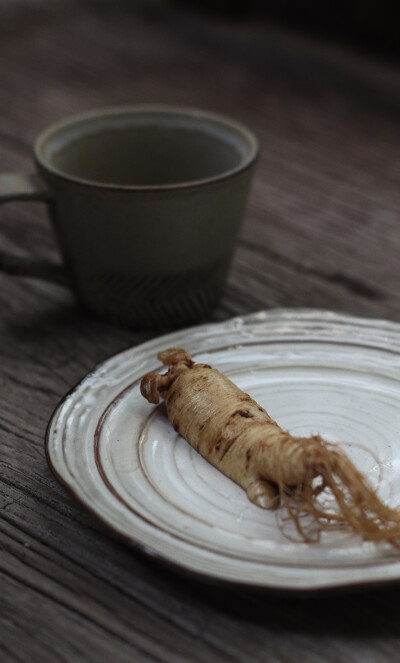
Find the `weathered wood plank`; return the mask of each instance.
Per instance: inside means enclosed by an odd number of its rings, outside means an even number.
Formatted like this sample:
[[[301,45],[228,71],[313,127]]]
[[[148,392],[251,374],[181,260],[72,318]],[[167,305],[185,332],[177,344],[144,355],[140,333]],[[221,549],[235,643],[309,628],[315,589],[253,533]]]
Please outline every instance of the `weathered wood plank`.
[[[186,13],[172,3],[49,2],[0,5],[0,169],[31,172],[30,144],[39,131],[63,116],[97,106],[122,103],[165,102],[210,108],[236,117],[252,127],[260,138],[261,155],[245,222],[221,303],[212,317],[216,320],[270,306],[313,306],[400,320],[400,292],[398,211],[400,207],[399,164],[398,73],[376,62],[373,67],[351,55],[334,53],[278,33],[269,26],[229,24]],[[84,315],[66,289],[37,281],[0,275],[0,657],[6,661],[130,661],[203,662],[325,661],[390,662],[396,657],[400,633],[398,587],[312,599],[261,595],[207,586],[177,575],[115,540],[59,486],[47,468],[42,446],[47,422],[60,397],[96,364],[116,352],[150,337],[148,333],[119,328]],[[57,247],[41,204],[11,204],[1,208],[0,239],[3,249],[57,259]]]

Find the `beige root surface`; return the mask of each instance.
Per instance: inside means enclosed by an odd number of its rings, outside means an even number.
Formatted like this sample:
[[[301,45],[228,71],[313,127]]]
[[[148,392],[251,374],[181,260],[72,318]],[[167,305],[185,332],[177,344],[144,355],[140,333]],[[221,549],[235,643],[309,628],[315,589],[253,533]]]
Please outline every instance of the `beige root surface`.
[[[261,406],[218,371],[207,365],[195,363],[184,349],[171,349],[160,353],[158,357],[169,369],[164,375],[153,373],[144,377],[141,384],[142,395],[151,403],[157,404],[161,398],[165,400],[168,417],[176,431],[186,439],[199,453],[219,470],[242,487],[251,501],[262,508],[275,508],[280,504],[286,506],[289,520],[293,521],[301,538],[306,541],[318,540],[321,531],[335,524],[349,526],[366,540],[378,541],[385,540],[397,544],[396,540],[400,535],[400,512],[385,505],[344,452],[339,448],[316,435],[309,437],[294,437],[280,427]],[[335,498],[337,509],[328,511],[320,505],[318,498],[322,491],[330,491]],[[305,515],[311,516],[314,529],[312,536],[303,524]]]

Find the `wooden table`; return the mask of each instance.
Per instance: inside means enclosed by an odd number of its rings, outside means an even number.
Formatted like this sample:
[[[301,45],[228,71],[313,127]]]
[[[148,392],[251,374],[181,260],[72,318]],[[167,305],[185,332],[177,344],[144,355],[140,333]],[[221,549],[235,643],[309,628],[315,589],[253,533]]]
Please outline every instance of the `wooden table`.
[[[263,23],[239,23],[188,12],[183,6],[165,2],[0,2],[0,170],[31,172],[30,144],[39,131],[62,116],[100,106],[141,102],[161,102],[197,106],[232,115],[250,126],[260,138],[261,156],[244,225],[223,297],[212,319],[218,320],[268,307],[311,307],[400,320],[399,75],[393,66],[291,35]],[[0,660],[49,663],[64,661],[165,662],[282,662],[397,661],[400,632],[400,590],[393,586],[326,595],[292,596],[245,592],[229,587],[219,589],[177,575],[120,542],[70,498],[53,477],[46,464],[42,445],[47,423],[60,398],[99,361],[149,337],[149,333],[120,328],[92,318],[78,309],[68,289],[37,281],[0,274],[0,509]],[[0,234],[2,247],[24,254],[55,258],[58,252],[41,204],[18,204],[1,208]]]

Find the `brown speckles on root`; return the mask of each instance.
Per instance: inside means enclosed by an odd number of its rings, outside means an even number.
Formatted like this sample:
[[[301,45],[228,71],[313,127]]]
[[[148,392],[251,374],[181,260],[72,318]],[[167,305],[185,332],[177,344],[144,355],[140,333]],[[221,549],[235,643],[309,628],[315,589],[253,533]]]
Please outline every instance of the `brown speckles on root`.
[[[220,457],[220,461],[224,460],[223,459],[226,455],[229,452],[236,441],[238,436],[235,437],[230,439],[229,438],[226,442],[221,455]]]
[[[255,417],[247,410],[239,409],[235,411],[230,415],[230,419],[231,419],[237,416],[240,416],[244,418],[251,418]]]
[[[251,449],[247,449],[246,454],[246,471],[249,467],[249,466],[252,455]]]
[[[167,395],[166,402],[167,405],[171,405],[175,400],[176,398],[180,396],[180,391],[177,389],[170,389]]]
[[[216,452],[219,452],[221,447],[222,441],[223,441],[222,438],[219,438],[216,443],[214,448]]]
[[[203,430],[206,425],[211,421],[212,417],[213,416],[209,416],[201,423],[199,427],[199,431]]]

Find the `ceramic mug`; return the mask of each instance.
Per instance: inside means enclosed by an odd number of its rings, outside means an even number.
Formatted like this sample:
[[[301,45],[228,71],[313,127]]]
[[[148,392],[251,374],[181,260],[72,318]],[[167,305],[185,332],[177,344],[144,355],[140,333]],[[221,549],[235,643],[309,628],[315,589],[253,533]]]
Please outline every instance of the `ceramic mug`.
[[[17,274],[40,277],[71,285],[79,299],[89,311],[113,321],[144,329],[182,326],[203,319],[218,301],[227,273],[243,215],[258,151],[257,141],[252,132],[238,122],[210,112],[178,107],[153,105],[103,109],[72,117],[50,127],[39,136],[34,145],[35,175],[0,175],[0,202],[15,200],[46,200],[63,258],[63,268],[38,260],[23,259],[0,253],[0,269]]]

